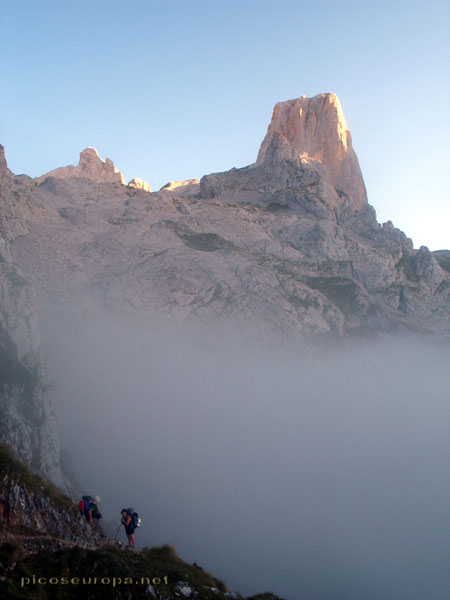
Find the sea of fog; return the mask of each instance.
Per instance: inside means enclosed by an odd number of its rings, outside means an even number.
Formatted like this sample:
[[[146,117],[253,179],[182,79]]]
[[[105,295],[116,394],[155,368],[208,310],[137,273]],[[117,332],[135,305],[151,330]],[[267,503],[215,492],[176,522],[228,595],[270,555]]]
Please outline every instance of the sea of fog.
[[[122,326],[106,318],[69,327],[62,324],[43,334],[46,360],[53,386],[52,401],[60,422],[61,437],[86,494],[101,496],[101,512],[118,527],[121,508],[134,506],[143,520],[135,536],[139,547],[172,543],[183,560],[197,563],[245,595],[270,590],[290,600],[443,600],[448,598],[450,465],[449,348],[415,340],[376,342],[311,354],[253,348],[223,347],[222,336],[192,343],[184,336]]]

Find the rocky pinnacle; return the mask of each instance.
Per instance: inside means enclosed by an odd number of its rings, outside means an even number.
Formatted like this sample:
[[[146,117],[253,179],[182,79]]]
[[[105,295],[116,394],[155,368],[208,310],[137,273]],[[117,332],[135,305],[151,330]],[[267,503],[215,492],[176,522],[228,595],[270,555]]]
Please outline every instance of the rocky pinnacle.
[[[43,182],[47,177],[51,176],[63,179],[75,177],[83,177],[98,182],[105,182],[125,184],[124,176],[114,166],[113,162],[108,158],[104,162],[95,148],[89,147],[80,153],[80,160],[78,166],[69,166],[58,168],[43,175],[35,180],[39,183]]]
[[[310,98],[303,96],[298,99],[277,103],[274,109],[271,122],[258,154],[257,164],[264,163],[268,149],[275,138],[281,134],[283,143],[288,142],[300,160],[309,159],[320,161],[324,168],[328,182],[339,191],[343,192],[353,199],[356,208],[360,209],[367,204],[367,194],[356,154],[353,149],[351,136],[338,97],[333,93],[323,93]]]

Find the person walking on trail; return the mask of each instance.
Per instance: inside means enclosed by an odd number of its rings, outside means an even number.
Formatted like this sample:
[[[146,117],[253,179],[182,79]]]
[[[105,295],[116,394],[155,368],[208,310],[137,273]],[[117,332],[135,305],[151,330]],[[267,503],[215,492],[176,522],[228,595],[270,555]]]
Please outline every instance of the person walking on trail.
[[[81,501],[79,503],[79,508],[81,515],[83,515],[88,523],[92,526],[93,524],[93,518],[98,520],[102,518],[102,516],[98,510],[97,504],[100,502],[100,498],[97,495],[94,499],[92,496],[83,496]]]
[[[102,520],[102,515],[99,510],[98,508],[98,504],[100,501],[100,497],[96,496],[91,503],[92,518],[97,521],[97,524],[101,518]]]
[[[129,547],[135,549],[135,539],[134,535],[135,527],[132,519],[130,514],[128,513],[127,509],[122,509],[121,513],[122,515],[121,519],[121,523],[124,525],[126,534],[128,539],[128,543]]]

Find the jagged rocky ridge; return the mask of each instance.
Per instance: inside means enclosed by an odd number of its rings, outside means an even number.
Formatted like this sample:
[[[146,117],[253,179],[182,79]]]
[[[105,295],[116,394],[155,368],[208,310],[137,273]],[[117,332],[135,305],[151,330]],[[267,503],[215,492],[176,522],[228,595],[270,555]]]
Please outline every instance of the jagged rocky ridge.
[[[104,163],[91,148],[81,153],[80,167],[64,167],[36,180],[22,176],[11,179],[7,194],[15,203],[9,222],[20,223],[24,230],[11,241],[13,261],[32,279],[40,301],[57,309],[88,314],[103,308],[144,322],[153,314],[197,326],[215,323],[233,324],[243,337],[254,342],[293,343],[298,346],[377,333],[417,332],[447,338],[450,332],[448,255],[430,252],[424,247],[415,251],[411,240],[389,222],[380,226],[372,207],[367,202],[366,191],[345,119],[336,94],[321,94],[311,99],[305,98],[278,104],[255,165],[203,177],[200,182],[173,182],[154,194],[141,187],[122,185],[111,162]]]

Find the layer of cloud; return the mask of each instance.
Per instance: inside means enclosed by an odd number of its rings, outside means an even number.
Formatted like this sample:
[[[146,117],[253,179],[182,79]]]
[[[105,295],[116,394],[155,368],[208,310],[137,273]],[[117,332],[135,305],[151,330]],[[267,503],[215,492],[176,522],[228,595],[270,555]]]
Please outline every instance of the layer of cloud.
[[[417,341],[376,343],[349,349],[308,356],[285,352],[227,349],[210,339],[192,344],[179,335],[124,327],[106,319],[44,333],[49,372],[55,383],[53,403],[60,419],[63,439],[90,494],[100,494],[104,513],[118,522],[121,507],[133,505],[144,521],[136,535],[139,545],[174,544],[183,559],[197,562],[239,591],[250,594],[269,589],[292,600],[357,600],[444,598],[449,551],[445,533],[448,529],[449,463],[448,349]]]

